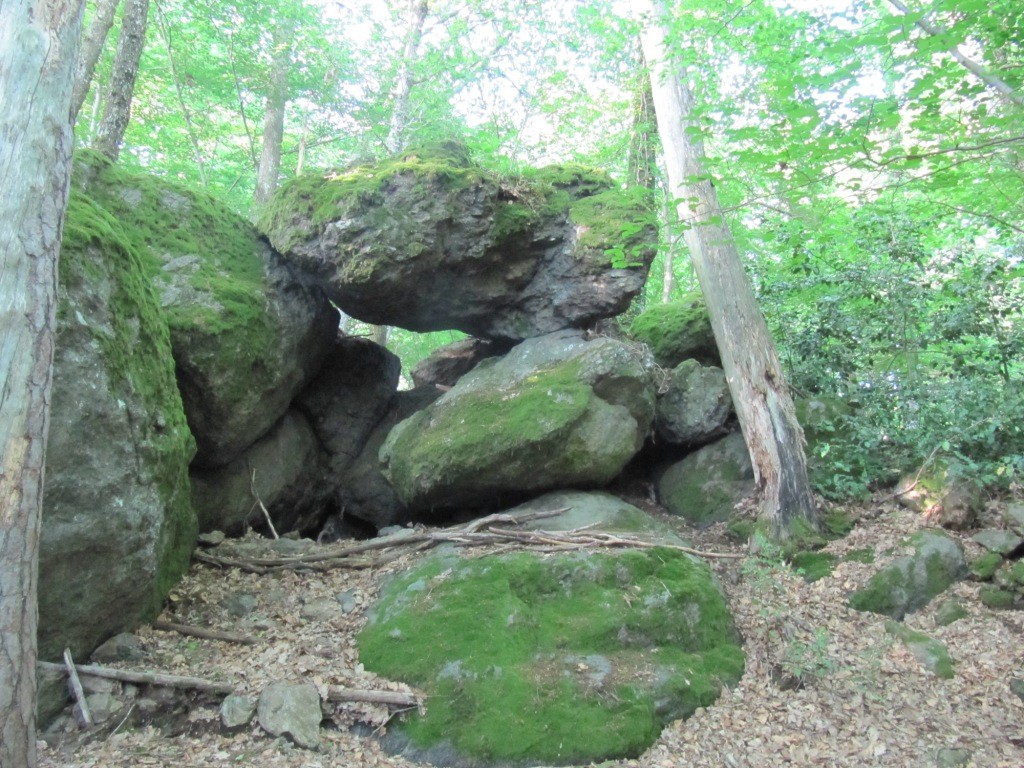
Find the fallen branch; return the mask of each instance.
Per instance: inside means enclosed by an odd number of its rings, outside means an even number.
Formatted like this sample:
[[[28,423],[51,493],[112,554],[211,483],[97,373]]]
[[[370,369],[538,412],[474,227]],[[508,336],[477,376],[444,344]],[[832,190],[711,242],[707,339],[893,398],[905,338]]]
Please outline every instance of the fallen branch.
[[[67,647],[63,653],[64,666],[72,692],[75,701],[78,706],[82,721],[82,725],[87,727],[92,724],[91,714],[86,700],[86,696],[75,667],[70,651]]]
[[[136,684],[144,684],[189,689],[224,695],[232,693],[237,688],[234,684],[216,682],[193,677],[186,677],[154,672],[138,672],[91,665],[78,665],[77,670],[80,675],[116,680]],[[49,671],[68,673],[64,665],[50,662],[38,661],[37,665],[41,669]]]
[[[355,545],[286,557],[234,558],[198,551],[193,556],[201,562],[220,567],[236,567],[248,572],[265,573],[282,570],[309,571],[324,571],[336,568],[368,568],[379,567],[401,556],[445,543],[466,547],[513,543],[520,546],[547,552],[601,547],[610,548],[648,548],[662,547],[705,558],[742,559],[744,554],[705,552],[688,547],[651,541],[622,534],[611,534],[592,530],[592,526],[562,532],[536,531],[501,527],[497,524],[520,525],[525,522],[553,517],[564,512],[569,508],[518,515],[500,513],[481,518],[464,525],[430,531],[426,530],[407,531]],[[374,550],[393,550],[387,554],[376,558],[358,557]]]
[[[248,645],[253,645],[257,643],[257,638],[245,634],[227,631],[216,630],[158,620],[152,623],[153,628],[158,630],[175,632],[187,636],[224,641]]]
[[[262,513],[272,535],[274,539],[278,539],[279,536],[274,526],[269,512],[263,503],[256,489],[255,483],[256,469],[252,468],[250,478],[250,491],[255,500],[253,508],[258,505]]]
[[[334,702],[361,702],[401,707],[418,707],[422,703],[420,698],[411,693],[396,691],[381,691],[353,689],[337,686],[329,686],[327,692],[327,700]]]

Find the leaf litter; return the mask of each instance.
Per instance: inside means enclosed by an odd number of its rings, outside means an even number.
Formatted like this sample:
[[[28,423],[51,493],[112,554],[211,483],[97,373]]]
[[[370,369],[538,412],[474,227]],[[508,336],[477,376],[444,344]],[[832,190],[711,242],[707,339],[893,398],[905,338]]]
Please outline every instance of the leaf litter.
[[[759,558],[709,560],[727,594],[747,655],[746,671],[737,686],[723,692],[717,703],[667,727],[656,743],[637,759],[601,763],[602,768],[762,768],[766,766],[909,767],[937,765],[942,750],[960,750],[976,768],[1021,768],[1024,764],[1024,702],[1010,691],[1010,680],[1024,678],[1024,611],[993,611],[979,602],[977,583],[960,582],[924,609],[905,618],[907,625],[945,643],[955,662],[955,676],[948,681],[934,676],[897,640],[885,632],[885,618],[848,608],[847,596],[887,562],[909,551],[908,536],[928,525],[922,516],[885,502],[853,512],[860,521],[850,534],[825,548],[840,560],[830,575],[810,584],[786,565]],[[255,697],[271,681],[312,682],[325,700],[329,686],[388,691],[411,691],[402,683],[381,679],[360,665],[355,639],[384,580],[423,557],[411,552],[378,567],[304,572],[249,573],[195,563],[169,598],[161,620],[255,635],[255,646],[196,638],[143,626],[137,633],[147,653],[145,669],[235,683],[236,691]],[[139,716],[140,698],[102,725],[80,732],[69,718],[40,745],[39,768],[128,768],[132,766],[265,766],[269,768],[326,768],[330,766],[411,768],[419,764],[384,752],[376,739],[399,714],[379,703],[331,703],[318,751],[306,750],[264,732],[255,721],[234,734],[221,729],[217,697],[193,696],[183,704],[181,693],[164,695],[167,706],[182,715],[170,725],[159,717]],[[702,530],[682,528],[680,533],[699,550],[744,553],[720,525]],[[968,616],[944,627],[935,623],[936,604],[952,597],[967,607]],[[228,611],[239,594],[253,597],[256,606],[242,617]],[[874,550],[874,564],[842,560],[849,551]],[[980,553],[967,534],[960,536],[970,558]],[[662,515],[665,522],[681,529],[679,520]],[[497,543],[480,551],[508,548]]]

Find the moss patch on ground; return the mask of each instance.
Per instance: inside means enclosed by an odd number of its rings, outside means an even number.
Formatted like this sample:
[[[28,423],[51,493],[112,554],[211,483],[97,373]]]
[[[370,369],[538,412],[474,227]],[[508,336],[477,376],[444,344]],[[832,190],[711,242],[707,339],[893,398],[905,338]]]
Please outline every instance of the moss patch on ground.
[[[789,561],[791,567],[795,570],[808,582],[813,582],[830,575],[838,560],[836,556],[828,553],[813,551],[801,551],[792,555]]]
[[[542,558],[525,553],[466,560],[438,557],[392,581],[385,589],[371,621],[358,638],[361,660],[369,670],[422,687],[429,697],[425,715],[411,715],[400,728],[421,750],[448,740],[457,752],[472,758],[520,763],[541,761],[563,763],[637,756],[657,738],[662,726],[716,700],[720,685],[735,682],[743,671],[743,657],[727,607],[706,565],[673,550],[658,549],[617,555],[595,554]]]

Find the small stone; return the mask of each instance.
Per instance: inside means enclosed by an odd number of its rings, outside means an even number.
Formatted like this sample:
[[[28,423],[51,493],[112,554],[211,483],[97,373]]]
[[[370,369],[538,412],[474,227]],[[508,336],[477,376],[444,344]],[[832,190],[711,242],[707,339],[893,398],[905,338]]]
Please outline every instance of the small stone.
[[[1008,507],[1004,514],[1004,518],[1009,528],[1024,537],[1024,503],[1011,503]]]
[[[338,593],[337,600],[341,607],[343,613],[348,614],[357,609],[357,602],[354,593],[350,591]]]
[[[1024,702],[1024,678],[1015,678],[1010,680],[1009,686],[1012,693]]]
[[[225,533],[222,531],[216,530],[200,534],[197,539],[197,543],[202,546],[209,547],[214,547],[219,545],[225,541],[226,537]]]
[[[137,661],[145,658],[147,654],[140,639],[131,633],[121,633],[112,637],[94,650],[90,657],[93,662],[106,663],[121,661]]]
[[[1019,547],[1024,543],[1024,539],[1009,531],[996,529],[987,529],[979,532],[972,537],[974,541],[989,551],[1004,555],[1009,554]]]
[[[226,697],[222,703],[220,710],[220,716],[223,727],[230,731],[244,727],[250,722],[256,711],[256,703],[251,697],[237,694],[231,694]]]
[[[108,720],[115,714],[122,709],[122,703],[110,693],[96,693],[86,696],[86,702],[90,711],[92,718],[95,723],[102,723]]]
[[[338,617],[340,606],[336,600],[324,598],[311,601],[302,606],[300,612],[300,616],[303,620],[328,623]]]
[[[228,614],[236,618],[241,618],[245,617],[254,611],[258,604],[257,598],[253,595],[245,593],[238,593],[227,596],[222,603],[223,607]]]
[[[968,765],[970,761],[972,753],[968,749],[946,748],[941,748],[936,752],[935,759],[935,765],[939,768],[955,768]]]
[[[308,684],[293,684],[285,682],[275,682],[267,686],[260,695],[257,711],[260,726],[273,736],[285,735],[301,748],[315,749],[320,746],[319,729],[322,718],[320,697],[314,685]]]
[[[308,552],[316,543],[310,539],[280,538],[270,542],[268,548],[278,555],[293,555],[302,554]]]

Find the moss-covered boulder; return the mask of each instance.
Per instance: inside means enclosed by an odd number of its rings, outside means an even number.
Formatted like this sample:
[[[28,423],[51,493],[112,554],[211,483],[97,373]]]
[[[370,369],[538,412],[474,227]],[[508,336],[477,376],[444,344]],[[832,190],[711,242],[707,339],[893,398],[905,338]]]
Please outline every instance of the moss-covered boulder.
[[[655,394],[651,358],[641,349],[604,337],[589,341],[576,331],[564,331],[522,342],[505,356],[483,361],[436,402],[394,427],[380,452],[384,473],[401,499],[411,510],[492,505],[502,496],[569,487],[601,486],[613,480],[642,446],[653,420]]]
[[[635,318],[628,331],[632,337],[650,346],[659,365],[665,368],[670,369],[691,358],[706,365],[721,366],[720,359],[706,306],[700,293],[696,291],[677,301],[651,306]]]
[[[316,373],[336,334],[338,317],[321,292],[306,288],[249,223],[207,195],[155,176],[129,173],[94,152],[82,151],[76,155],[74,183],[121,223],[124,237],[138,256],[168,319],[178,380],[188,419],[198,445],[197,464],[209,467],[227,464],[280,420],[293,397]]]
[[[640,509],[612,494],[602,491],[587,491],[563,490],[550,492],[508,510],[507,514],[516,517],[539,513],[558,513],[551,517],[541,517],[520,523],[521,527],[528,530],[566,531],[584,528],[609,533],[620,533],[666,544],[681,545],[686,544],[669,526]]]
[[[968,571],[963,549],[959,543],[942,532],[929,530],[916,533],[912,539],[914,554],[897,559],[874,575],[863,588],[850,595],[849,604],[853,609],[883,614],[900,621],[906,614],[920,609],[955,582],[964,578]]]
[[[753,469],[745,442],[741,434],[734,433],[692,453],[681,461],[671,465],[661,472],[657,482],[657,497],[670,513],[679,515],[696,524],[705,525],[728,519],[735,505],[754,491]]]
[[[893,621],[886,621],[885,628],[887,633],[899,639],[919,662],[929,671],[938,677],[944,679],[950,679],[955,676],[954,663],[949,654],[947,647],[942,642],[920,632],[913,630],[901,623]]]
[[[725,425],[733,410],[732,402],[724,372],[719,368],[712,366],[703,366],[693,358],[682,362],[671,371],[667,384],[658,395],[656,410],[656,431],[660,440],[671,445],[691,446],[703,444],[716,437],[720,437],[727,432]]]
[[[361,660],[368,670],[412,684],[427,693],[425,714],[412,713],[389,729],[389,746],[413,758],[443,765],[562,765],[638,756],[655,741],[664,725],[713,703],[723,685],[733,684],[742,674],[744,659],[727,606],[706,564],[672,549],[663,548],[614,554],[594,553],[548,556],[523,553],[468,559],[440,555],[389,582],[358,639]]]
[[[458,145],[415,151],[380,163],[303,176],[283,185],[257,222],[277,249],[308,276],[322,285],[343,312],[364,321],[422,331],[457,329],[482,338],[516,341],[566,328],[583,328],[624,311],[642,288],[653,256],[654,221],[646,193],[621,191],[605,174],[576,166],[559,166],[530,172],[516,178],[503,178],[473,165]]]
[[[188,565],[196,534],[196,516],[191,503],[187,469],[195,449],[176,384],[167,320],[138,253],[119,220],[77,190],[70,198],[60,262],[59,300],[39,573],[39,648],[42,659],[57,660],[66,646],[82,660],[104,639],[155,617],[164,597]]]

